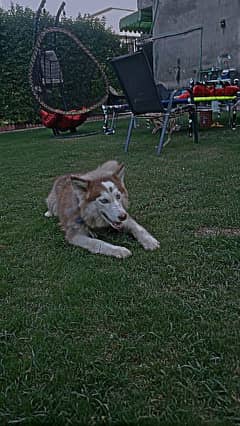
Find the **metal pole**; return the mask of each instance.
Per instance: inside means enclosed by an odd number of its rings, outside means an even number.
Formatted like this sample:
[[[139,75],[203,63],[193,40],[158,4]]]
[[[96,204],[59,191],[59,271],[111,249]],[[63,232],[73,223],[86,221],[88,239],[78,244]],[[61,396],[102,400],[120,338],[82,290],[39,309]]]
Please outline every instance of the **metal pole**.
[[[34,19],[34,29],[33,34],[34,32],[33,41],[33,46],[35,46],[38,35],[39,26],[40,16],[43,9],[46,3],[46,0],[42,0],[36,13]]]
[[[66,4],[67,3],[63,2],[62,3],[59,8],[57,12],[55,20],[55,24],[53,25],[58,26],[61,14],[64,10],[64,8]]]

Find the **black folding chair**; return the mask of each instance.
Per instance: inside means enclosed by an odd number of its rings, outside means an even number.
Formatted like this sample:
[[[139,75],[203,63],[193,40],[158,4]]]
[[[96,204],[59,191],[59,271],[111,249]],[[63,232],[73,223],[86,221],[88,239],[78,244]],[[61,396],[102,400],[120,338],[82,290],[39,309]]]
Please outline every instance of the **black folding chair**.
[[[189,88],[189,99],[174,99],[177,90],[168,91],[163,84],[156,86],[154,79],[150,57],[143,49],[135,53],[113,58],[111,62],[119,80],[120,84],[128,102],[132,114],[130,119],[127,136],[125,144],[125,152],[128,151],[131,139],[131,136],[136,117],[139,117],[158,113],[163,115],[164,119],[159,142],[157,148],[157,155],[160,155],[164,144],[165,135],[169,124],[169,120],[175,108],[181,106],[182,110],[190,114],[189,122],[191,122],[191,133],[193,136],[194,142],[198,142],[197,116],[196,107],[194,103],[193,96]]]

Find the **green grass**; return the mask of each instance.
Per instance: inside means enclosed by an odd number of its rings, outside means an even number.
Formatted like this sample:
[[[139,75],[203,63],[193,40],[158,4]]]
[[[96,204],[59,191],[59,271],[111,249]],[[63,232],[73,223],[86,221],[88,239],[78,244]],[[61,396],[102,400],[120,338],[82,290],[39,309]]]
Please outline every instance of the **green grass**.
[[[165,148],[161,157],[156,157],[154,147],[159,139],[143,128],[135,131],[129,154],[124,155],[123,144],[126,132],[126,121],[121,121],[116,135],[106,137],[101,134],[81,139],[55,140],[47,129],[0,135],[1,189],[0,254],[1,258],[0,315],[0,424],[40,424],[63,425],[74,424],[139,424],[143,425],[168,424],[222,424],[231,425],[240,423],[239,305],[240,253],[239,238],[226,236],[208,237],[194,236],[199,227],[239,227],[240,196],[239,160],[240,156],[239,130],[234,134],[229,128],[200,132],[200,145],[194,145],[184,132],[174,134],[172,142]],[[132,237],[107,232],[103,239],[129,248],[133,253],[132,257],[122,260],[95,255],[67,244],[56,220],[44,219],[45,199],[55,176],[71,171],[91,169],[108,159],[117,159],[125,162],[127,169],[126,180],[131,199],[130,213],[161,241],[161,250],[146,253]]]

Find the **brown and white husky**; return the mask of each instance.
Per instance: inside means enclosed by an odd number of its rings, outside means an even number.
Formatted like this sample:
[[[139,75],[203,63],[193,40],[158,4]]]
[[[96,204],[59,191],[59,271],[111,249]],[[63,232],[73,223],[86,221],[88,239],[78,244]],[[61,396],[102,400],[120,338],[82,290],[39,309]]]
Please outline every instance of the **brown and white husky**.
[[[130,217],[126,210],[128,203],[128,194],[124,182],[124,165],[114,161],[108,161],[93,171],[83,174],[72,174],[61,176],[57,178],[47,199],[48,210],[45,214],[46,217],[57,216],[65,233],[66,239],[70,244],[84,248],[93,253],[102,254],[119,258],[129,257],[131,253],[127,248],[110,244],[96,238],[93,233],[98,229],[102,228],[111,227],[119,231],[121,230],[126,231],[132,234],[146,250],[153,250],[159,248],[159,242],[154,238],[141,226]]]

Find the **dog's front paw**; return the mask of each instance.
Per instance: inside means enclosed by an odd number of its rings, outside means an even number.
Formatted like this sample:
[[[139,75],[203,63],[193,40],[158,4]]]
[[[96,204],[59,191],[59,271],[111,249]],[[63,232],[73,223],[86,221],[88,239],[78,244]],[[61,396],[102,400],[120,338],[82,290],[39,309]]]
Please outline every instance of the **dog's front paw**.
[[[114,257],[119,258],[124,258],[128,257],[132,255],[131,251],[125,248],[126,247],[116,246],[113,251],[112,254]]]
[[[47,210],[44,215],[44,216],[48,218],[51,217],[52,217],[52,213],[48,210]]]
[[[160,247],[160,244],[155,238],[150,235],[146,237],[145,237],[141,242],[145,250],[154,250]]]

